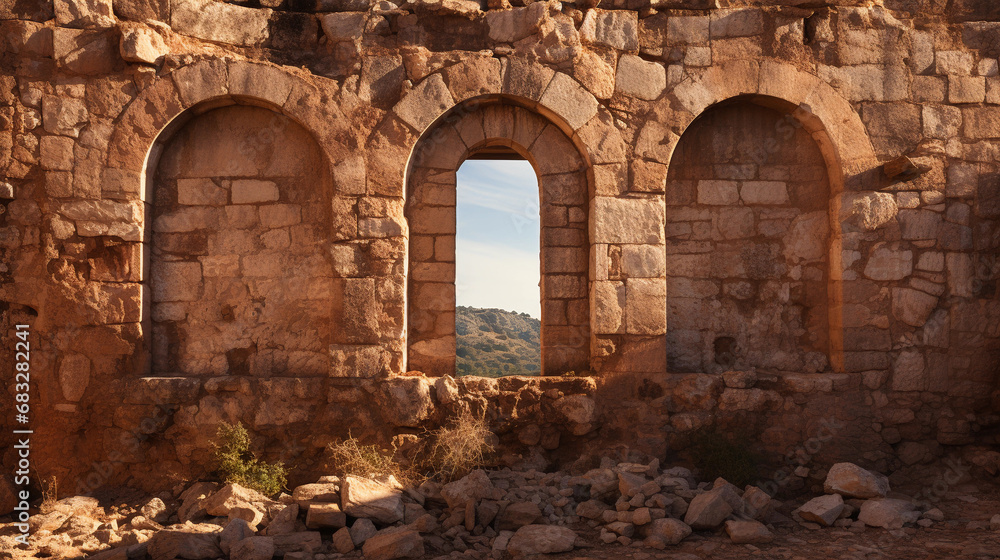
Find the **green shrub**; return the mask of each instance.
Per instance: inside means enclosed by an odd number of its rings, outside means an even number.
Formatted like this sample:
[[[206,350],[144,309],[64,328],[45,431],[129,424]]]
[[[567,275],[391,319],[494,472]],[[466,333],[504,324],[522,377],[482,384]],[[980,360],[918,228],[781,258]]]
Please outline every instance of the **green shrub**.
[[[752,438],[723,433],[716,430],[703,430],[693,435],[690,448],[693,463],[699,471],[703,480],[711,481],[718,477],[722,477],[739,488],[758,480],[761,457],[747,444]]]
[[[234,483],[257,491],[269,497],[283,490],[287,481],[287,471],[282,463],[268,464],[260,461],[250,452],[251,440],[248,431],[238,422],[234,425],[222,422],[217,429],[217,441],[213,442],[218,471],[222,480],[227,483]]]

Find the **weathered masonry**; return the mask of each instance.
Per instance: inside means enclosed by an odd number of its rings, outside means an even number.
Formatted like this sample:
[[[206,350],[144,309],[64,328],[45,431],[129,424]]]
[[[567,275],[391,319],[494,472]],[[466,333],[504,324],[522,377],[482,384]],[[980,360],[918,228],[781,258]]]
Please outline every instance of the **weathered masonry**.
[[[989,1],[886,0],[881,7],[854,0],[756,2],[685,0],[583,3],[452,0],[262,0],[253,6],[209,0],[36,0],[0,5],[0,199],[0,300],[4,338],[20,323],[31,325],[37,465],[71,493],[114,482],[150,486],[204,474],[217,422],[239,420],[256,432],[266,459],[284,459],[302,477],[316,469],[325,443],[348,434],[401,446],[462,409],[487,413],[500,437],[505,459],[540,466],[612,447],[660,456],[682,452],[688,434],[703,428],[742,429],[777,458],[830,425],[840,426],[816,459],[842,458],[892,470],[903,445],[929,459],[950,445],[995,444],[1000,392],[1000,7]],[[543,371],[541,378],[453,378],[455,358],[455,172],[466,158],[484,152],[516,154],[532,163],[540,185]]]

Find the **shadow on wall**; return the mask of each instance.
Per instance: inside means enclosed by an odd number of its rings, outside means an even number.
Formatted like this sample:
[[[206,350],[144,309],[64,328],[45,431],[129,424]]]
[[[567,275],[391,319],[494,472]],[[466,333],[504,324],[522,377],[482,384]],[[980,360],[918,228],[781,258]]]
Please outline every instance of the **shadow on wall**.
[[[667,310],[668,372],[712,372],[753,367],[790,371],[818,372],[829,368],[830,334],[829,304],[830,232],[829,202],[831,189],[823,154],[808,132],[791,116],[739,99],[711,108],[691,124],[678,143],[670,164],[666,190]]]
[[[333,285],[332,268],[325,248],[330,229],[329,189],[320,148],[307,131],[286,117],[261,107],[233,105],[197,115],[167,141],[155,171],[151,228],[150,271],[153,374],[195,375],[311,376],[328,374]]]

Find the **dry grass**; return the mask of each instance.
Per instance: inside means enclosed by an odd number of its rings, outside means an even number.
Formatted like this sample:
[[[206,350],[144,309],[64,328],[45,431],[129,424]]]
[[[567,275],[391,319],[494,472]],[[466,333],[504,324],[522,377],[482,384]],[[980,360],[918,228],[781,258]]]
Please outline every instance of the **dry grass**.
[[[38,483],[42,490],[42,502],[39,506],[40,512],[44,514],[52,511],[54,505],[58,500],[58,481],[57,476],[53,475],[43,480],[41,478]]]
[[[422,477],[412,468],[403,466],[395,458],[395,453],[387,450],[380,450],[376,445],[361,445],[358,440],[349,435],[347,439],[328,445],[329,459],[327,463],[327,468],[331,473],[341,477],[352,475],[373,478],[392,476],[401,483],[405,485],[419,483]]]
[[[453,480],[461,477],[478,468],[485,466],[494,449],[491,441],[495,438],[484,416],[475,416],[466,410],[448,425],[430,433],[433,442],[427,454],[426,463],[433,472],[445,480]]]

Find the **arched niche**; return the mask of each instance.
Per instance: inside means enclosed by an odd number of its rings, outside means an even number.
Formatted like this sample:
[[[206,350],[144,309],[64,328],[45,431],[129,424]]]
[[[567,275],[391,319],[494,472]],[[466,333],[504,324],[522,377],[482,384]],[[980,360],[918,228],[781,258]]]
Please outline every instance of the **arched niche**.
[[[739,96],[709,107],[688,126],[671,156],[666,189],[667,311],[668,370],[675,371],[711,371],[754,367],[771,370],[809,372],[837,369],[841,360],[840,289],[840,228],[836,213],[836,197],[841,192],[843,179],[832,144],[816,118],[801,107],[766,96]]]
[[[590,199],[586,161],[560,127],[513,99],[493,98],[467,100],[438,119],[415,145],[408,168],[405,212],[409,227],[407,290],[407,368],[433,375],[455,374],[455,291],[456,171],[468,157],[488,151],[498,157],[505,153],[530,162],[539,181],[539,208],[541,220],[540,258],[542,318],[542,374],[549,375],[588,370],[590,354],[589,256],[587,210]]]
[[[150,149],[146,171],[148,294],[148,331],[151,335],[151,370],[154,375],[214,375],[307,376],[328,374],[333,276],[327,248],[331,224],[330,183],[322,149],[308,131],[288,117],[263,104],[238,104],[228,98],[196,106],[174,119]]]

